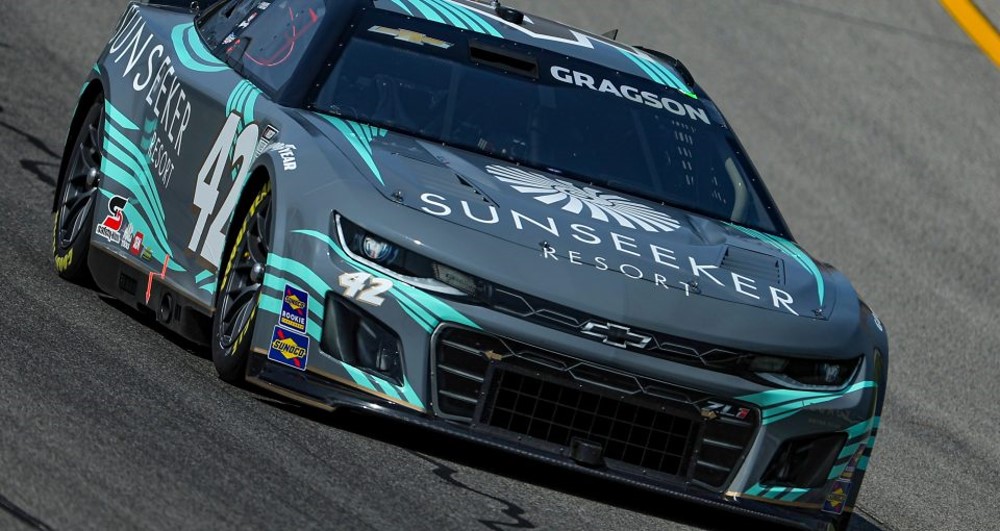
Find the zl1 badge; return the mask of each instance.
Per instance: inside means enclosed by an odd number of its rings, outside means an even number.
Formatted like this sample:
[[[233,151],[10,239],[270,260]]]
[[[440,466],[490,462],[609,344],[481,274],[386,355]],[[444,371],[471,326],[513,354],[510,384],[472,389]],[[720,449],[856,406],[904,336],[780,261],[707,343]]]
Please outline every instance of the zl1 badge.
[[[285,326],[300,332],[306,332],[308,311],[309,295],[305,292],[286,284],[284,292],[280,317],[280,323]]]
[[[269,360],[286,365],[302,371],[306,369],[308,358],[309,338],[303,335],[275,326],[273,333],[268,356]]]

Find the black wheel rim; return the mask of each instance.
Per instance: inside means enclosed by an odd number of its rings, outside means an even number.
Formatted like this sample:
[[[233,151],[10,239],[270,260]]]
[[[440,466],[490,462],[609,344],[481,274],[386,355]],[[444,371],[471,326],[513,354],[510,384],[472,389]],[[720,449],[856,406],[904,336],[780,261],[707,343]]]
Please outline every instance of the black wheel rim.
[[[217,306],[218,339],[219,345],[228,355],[253,317],[258,296],[263,286],[263,274],[269,252],[270,216],[270,200],[266,197],[248,219],[242,237],[231,255],[232,259]]]
[[[66,249],[74,244],[82,231],[96,197],[102,158],[101,147],[103,116],[103,106],[99,101],[96,105],[99,110],[90,114],[86,123],[82,124],[80,133],[73,149],[62,188],[59,207],[58,243],[61,249]]]

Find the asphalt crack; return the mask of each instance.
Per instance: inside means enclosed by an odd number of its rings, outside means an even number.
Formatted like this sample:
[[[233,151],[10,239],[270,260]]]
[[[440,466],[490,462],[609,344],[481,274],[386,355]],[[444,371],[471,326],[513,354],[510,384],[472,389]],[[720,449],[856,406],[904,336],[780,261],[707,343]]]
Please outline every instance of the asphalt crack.
[[[52,528],[26,511],[17,506],[16,504],[1,494],[0,495],[0,509],[10,514],[18,520],[35,529],[45,531],[52,531]]]

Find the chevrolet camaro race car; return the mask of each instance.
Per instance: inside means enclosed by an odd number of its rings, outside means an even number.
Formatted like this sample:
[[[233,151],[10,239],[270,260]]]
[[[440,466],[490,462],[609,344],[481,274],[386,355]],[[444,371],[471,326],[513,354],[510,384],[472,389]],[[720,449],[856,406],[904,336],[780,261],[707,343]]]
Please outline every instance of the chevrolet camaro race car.
[[[208,345],[222,380],[257,384],[290,399],[325,409],[352,406],[590,474],[747,515],[811,528],[842,527],[852,513],[875,440],[885,393],[888,347],[883,325],[841,274],[800,249],[727,120],[681,62],[656,50],[630,46],[494,3],[469,0],[229,0],[208,3],[184,1],[131,3],[85,82],[69,132],[53,207],[55,266],[61,276],[94,284],[185,337]]]

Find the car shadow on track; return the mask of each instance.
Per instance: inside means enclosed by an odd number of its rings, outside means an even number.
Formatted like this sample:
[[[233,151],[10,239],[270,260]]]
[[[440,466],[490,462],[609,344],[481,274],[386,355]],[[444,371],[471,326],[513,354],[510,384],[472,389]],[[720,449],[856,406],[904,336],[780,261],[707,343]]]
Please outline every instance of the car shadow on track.
[[[450,465],[452,463],[557,491],[599,503],[606,504],[688,526],[705,529],[733,529],[745,526],[759,529],[761,522],[720,511],[708,510],[703,506],[688,502],[676,500],[638,488],[587,476],[527,458],[492,449],[486,451],[477,444],[393,420],[350,410],[339,410],[331,414],[299,405],[254,389],[259,402],[333,428],[346,431],[398,447],[436,466],[433,473],[447,482],[508,505],[505,514],[530,526],[502,523],[503,528],[531,528],[530,516],[520,508],[496,495],[475,490],[461,482],[460,472]],[[786,529],[768,522],[766,529]]]
[[[557,491],[570,495],[663,519],[667,522],[705,529],[761,528],[762,522],[750,518],[710,509],[694,503],[674,499],[638,488],[580,474],[528,458],[492,449],[485,451],[477,444],[416,426],[361,412],[345,409],[330,413],[289,401],[262,388],[244,385],[258,402],[332,428],[346,431],[398,447],[435,466],[433,473],[442,480],[505,505],[503,513],[514,522],[480,521],[488,529],[535,528],[525,510],[500,496],[476,490],[461,481],[459,470],[448,465],[452,463]],[[154,316],[140,311],[112,297],[98,292],[98,297],[105,303],[155,332],[187,353],[211,362],[209,348],[190,341],[158,324]],[[886,528],[863,514],[856,514],[848,528],[853,531],[881,530]],[[767,522],[766,529],[788,529]]]

